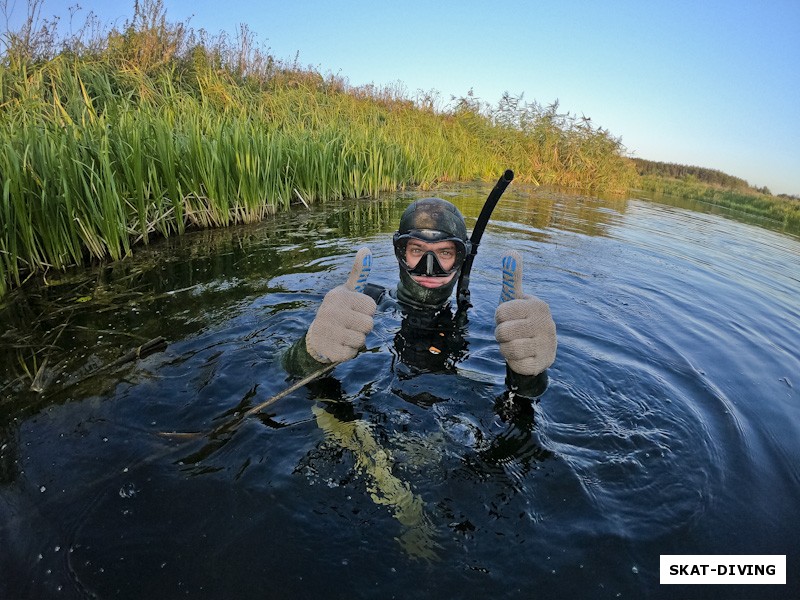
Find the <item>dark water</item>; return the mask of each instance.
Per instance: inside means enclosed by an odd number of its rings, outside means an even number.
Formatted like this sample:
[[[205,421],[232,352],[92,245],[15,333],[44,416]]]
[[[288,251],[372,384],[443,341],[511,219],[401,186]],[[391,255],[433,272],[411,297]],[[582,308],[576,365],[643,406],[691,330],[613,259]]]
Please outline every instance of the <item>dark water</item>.
[[[393,287],[397,277],[390,239],[400,213],[413,195],[296,211],[255,226],[195,234],[156,245],[121,263],[68,274],[15,292],[0,310],[0,598],[470,598],[489,593],[495,598],[795,598],[800,590],[800,365],[800,243],[795,237],[683,207],[642,200],[605,200],[524,189],[514,184],[498,206],[473,268],[468,355],[455,374],[412,374],[397,365],[393,342],[400,320],[392,311],[379,315],[364,352],[315,385],[296,391],[253,418],[237,422],[237,416],[292,384],[280,365],[280,354],[306,330],[324,293],[344,280],[357,247],[368,244],[376,258],[371,281]],[[524,254],[526,290],[548,300],[558,327],[559,349],[547,390],[532,410],[509,411],[502,402],[505,369],[492,334],[502,252],[512,247]],[[660,554],[787,554],[787,586],[659,586]],[[474,222],[489,188],[463,187],[444,192]],[[167,339],[167,350],[124,365],[108,365],[127,351],[159,335]],[[38,370],[40,394],[28,390]]]

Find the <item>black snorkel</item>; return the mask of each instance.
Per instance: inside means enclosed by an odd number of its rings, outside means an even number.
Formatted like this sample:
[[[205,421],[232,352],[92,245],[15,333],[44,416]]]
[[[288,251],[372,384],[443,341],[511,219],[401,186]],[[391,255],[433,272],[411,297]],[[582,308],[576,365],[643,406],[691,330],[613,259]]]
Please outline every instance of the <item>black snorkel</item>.
[[[514,178],[513,170],[506,170],[500,178],[488,196],[470,237],[471,249],[464,262],[458,282],[456,295],[459,312],[464,311],[471,306],[469,288],[471,268],[482,236],[494,209],[504,191]]]

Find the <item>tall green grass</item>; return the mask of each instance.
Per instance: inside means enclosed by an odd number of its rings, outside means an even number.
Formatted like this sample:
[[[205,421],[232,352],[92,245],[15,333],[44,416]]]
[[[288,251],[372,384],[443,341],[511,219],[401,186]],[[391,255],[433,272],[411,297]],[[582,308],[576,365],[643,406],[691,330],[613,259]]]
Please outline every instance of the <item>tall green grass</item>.
[[[492,180],[509,167],[519,180],[592,190],[624,191],[637,177],[618,139],[586,122],[557,112],[557,105],[523,104],[508,97],[495,109],[468,97],[441,111],[411,100],[389,89],[351,88],[344,81],[292,65],[282,65],[258,52],[231,53],[229,46],[188,37],[186,26],[167,24],[159,0],[137,2],[137,17],[121,31],[113,30],[91,45],[74,43],[47,57],[8,33],[0,71],[0,295],[32,274],[93,260],[123,258],[139,243],[147,243],[152,237],[180,234],[188,227],[222,227],[233,223],[256,221],[299,200],[317,202],[346,197],[366,197],[408,186],[430,187],[445,181]]]

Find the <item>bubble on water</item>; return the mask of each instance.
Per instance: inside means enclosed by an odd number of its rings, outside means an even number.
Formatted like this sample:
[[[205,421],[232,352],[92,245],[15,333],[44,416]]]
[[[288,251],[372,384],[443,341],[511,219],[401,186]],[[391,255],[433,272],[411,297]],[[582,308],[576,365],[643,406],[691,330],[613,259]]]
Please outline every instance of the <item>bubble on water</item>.
[[[637,574],[639,573],[639,569],[638,568],[635,564],[632,568],[632,573]]]
[[[129,483],[122,486],[119,490],[119,496],[126,499],[134,497],[139,491],[133,483]]]
[[[442,420],[442,426],[445,434],[449,440],[457,445],[467,447],[475,447],[480,443],[482,436],[480,429],[466,417],[457,415],[452,415]]]
[[[43,493],[46,491],[46,488],[43,484],[40,488],[40,492]]]

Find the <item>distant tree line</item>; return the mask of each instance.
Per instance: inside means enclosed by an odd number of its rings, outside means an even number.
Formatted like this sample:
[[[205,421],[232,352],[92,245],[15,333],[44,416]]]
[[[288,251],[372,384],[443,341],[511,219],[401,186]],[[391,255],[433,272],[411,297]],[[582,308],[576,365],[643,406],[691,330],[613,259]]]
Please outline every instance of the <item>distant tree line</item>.
[[[749,183],[743,179],[729,175],[718,170],[678,164],[653,161],[637,158],[633,158],[639,176],[654,176],[678,179],[693,178],[702,183],[733,189],[751,189]],[[759,190],[763,193],[769,194],[769,191]]]

